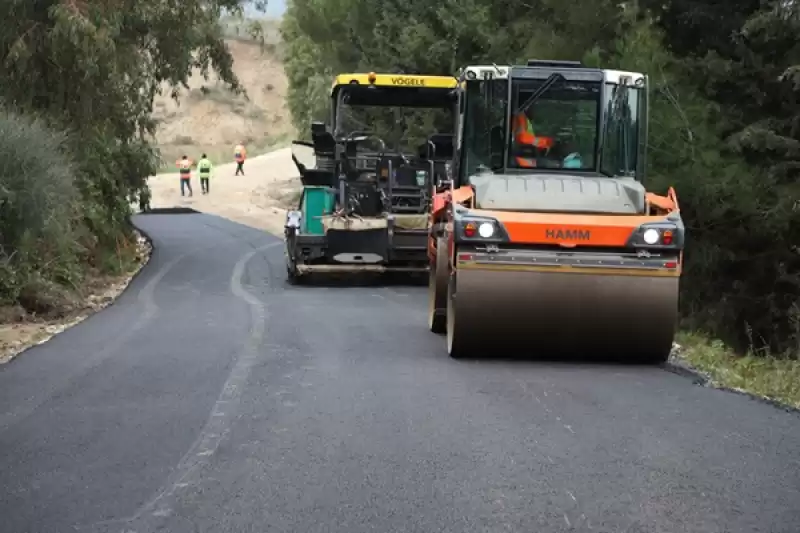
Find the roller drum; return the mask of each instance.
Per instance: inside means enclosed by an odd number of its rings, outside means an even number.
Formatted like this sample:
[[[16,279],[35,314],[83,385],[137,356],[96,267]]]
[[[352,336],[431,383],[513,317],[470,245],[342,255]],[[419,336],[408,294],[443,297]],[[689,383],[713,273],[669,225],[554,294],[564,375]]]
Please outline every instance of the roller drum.
[[[446,329],[447,285],[449,274],[448,242],[445,238],[439,237],[437,241],[436,256],[436,260],[429,270],[428,299],[428,307],[429,327],[430,331],[438,334],[445,333]]]
[[[644,362],[657,362],[665,360],[671,349],[678,318],[679,277],[670,276],[547,272],[531,270],[504,270],[460,269],[451,278],[448,285],[448,349],[453,357],[470,355],[491,356],[507,354],[528,357],[609,357]]]

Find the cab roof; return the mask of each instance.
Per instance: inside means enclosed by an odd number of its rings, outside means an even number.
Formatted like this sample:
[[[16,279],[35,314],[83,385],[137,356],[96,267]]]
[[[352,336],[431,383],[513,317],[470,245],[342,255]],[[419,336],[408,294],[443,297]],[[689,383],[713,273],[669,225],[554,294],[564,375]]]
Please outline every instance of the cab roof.
[[[618,84],[624,78],[629,78],[635,83],[641,80],[646,84],[646,76],[641,73],[609,69],[586,67],[575,61],[549,61],[531,60],[525,65],[470,65],[463,67],[461,76],[464,81],[476,80],[489,78],[494,79],[545,79],[553,73],[558,72],[575,81],[597,81]]]

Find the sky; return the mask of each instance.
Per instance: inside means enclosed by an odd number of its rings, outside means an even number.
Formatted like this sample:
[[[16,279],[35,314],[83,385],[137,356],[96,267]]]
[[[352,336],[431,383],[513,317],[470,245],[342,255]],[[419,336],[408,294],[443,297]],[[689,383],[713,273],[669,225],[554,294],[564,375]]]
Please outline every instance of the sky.
[[[268,6],[265,15],[270,18],[275,17],[281,17],[284,13],[286,9],[286,0],[268,0]],[[264,16],[264,14],[252,8],[246,8],[245,11],[247,15]]]

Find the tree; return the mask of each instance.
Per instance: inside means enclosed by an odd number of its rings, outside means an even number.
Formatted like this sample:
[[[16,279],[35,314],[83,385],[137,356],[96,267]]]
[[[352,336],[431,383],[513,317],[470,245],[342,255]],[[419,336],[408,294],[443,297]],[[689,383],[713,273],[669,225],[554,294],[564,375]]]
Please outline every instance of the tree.
[[[765,347],[776,353],[797,349],[800,332],[798,301],[800,297],[800,259],[796,245],[800,236],[800,191],[797,184],[800,173],[800,57],[800,19],[797,2],[745,0],[722,4],[711,0],[674,0],[654,6],[668,48],[676,54],[684,77],[714,104],[709,119],[721,143],[718,150],[729,154],[724,173],[697,176],[716,185],[705,197],[715,199],[716,207],[708,206],[696,213],[700,233],[705,233],[698,276],[694,279],[709,281],[689,298],[695,301],[700,315],[706,315],[717,332],[742,347],[758,349]]]
[[[587,64],[649,73],[652,101],[648,164],[651,190],[677,186],[682,213],[690,228],[681,304],[689,326],[704,328],[743,349],[766,347],[779,351],[797,346],[800,335],[800,266],[797,244],[800,240],[800,189],[797,185],[800,123],[800,81],[797,1],[762,4],[760,0],[735,0],[724,4],[715,0],[640,0],[636,2],[561,2],[554,0],[443,0],[435,3],[418,0],[291,0],[283,28],[288,50],[286,64],[292,113],[298,128],[305,131],[310,118],[326,119],[329,83],[334,74],[353,70],[453,74],[458,66],[483,62],[518,63],[530,58],[581,59]]]
[[[452,74],[461,66],[483,62],[508,63],[534,57],[578,59],[595,46],[604,46],[614,39],[617,20],[622,10],[616,3],[606,0],[595,2],[590,10],[575,10],[558,0],[443,0],[435,3],[418,0],[289,0],[282,26],[282,33],[287,47],[286,70],[289,80],[289,106],[298,129],[305,132],[311,119],[324,120],[326,116],[328,92],[332,78],[338,73],[358,70],[405,73]]]
[[[120,233],[129,231],[130,202],[146,187],[146,180],[158,167],[158,153],[150,144],[156,125],[151,116],[154,96],[167,86],[176,96],[178,87],[185,85],[193,68],[199,68],[206,76],[213,69],[234,92],[241,89],[232,69],[233,60],[223,41],[219,20],[224,12],[240,13],[244,0],[15,0],[0,1],[0,16],[4,22],[0,30],[0,48],[4,53],[0,67],[0,98],[8,107],[40,118],[56,129],[67,131],[75,167],[75,186],[81,194],[83,218],[95,247],[113,248]]]

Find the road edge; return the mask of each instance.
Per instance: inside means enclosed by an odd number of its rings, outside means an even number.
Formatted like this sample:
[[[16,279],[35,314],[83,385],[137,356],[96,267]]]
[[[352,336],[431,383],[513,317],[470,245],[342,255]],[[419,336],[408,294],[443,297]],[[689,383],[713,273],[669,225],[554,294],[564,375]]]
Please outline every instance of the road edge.
[[[80,324],[89,318],[109,308],[116,304],[122,295],[126,293],[133,282],[145,269],[149,265],[156,247],[151,236],[141,229],[131,220],[131,224],[135,233],[142,237],[149,247],[147,255],[145,259],[138,268],[125,283],[119,292],[106,304],[100,307],[93,309],[86,313],[77,315],[77,316],[63,322],[58,321],[51,325],[58,327],[59,330],[47,335],[43,338],[33,342],[12,355],[6,361],[0,361],[0,369],[13,363],[30,350],[38,346],[45,344],[57,336],[67,331]]]
[[[788,413],[800,416],[800,409],[775,399],[741,389],[724,386],[716,383],[710,375],[695,368],[679,357],[682,349],[677,343],[673,348],[668,360],[663,367],[669,372],[692,380],[693,384],[713,389],[746,397],[757,402],[769,405],[775,408]]]

